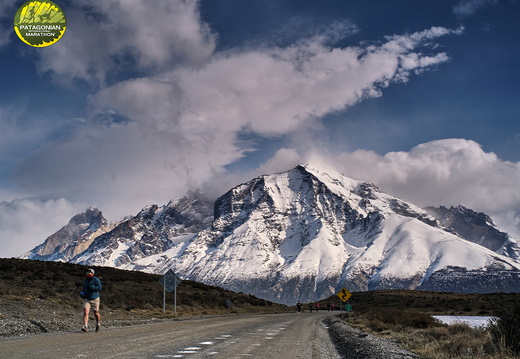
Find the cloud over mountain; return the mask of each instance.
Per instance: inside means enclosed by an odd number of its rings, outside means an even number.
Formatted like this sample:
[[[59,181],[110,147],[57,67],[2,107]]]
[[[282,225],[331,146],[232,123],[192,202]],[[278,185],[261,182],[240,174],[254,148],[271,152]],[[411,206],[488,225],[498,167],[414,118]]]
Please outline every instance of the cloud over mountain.
[[[125,1],[80,0],[66,3],[67,20],[71,25],[63,39],[53,46],[30,53],[26,47],[18,51],[31,59],[41,81],[35,88],[42,93],[51,85],[78,93],[82,100],[72,119],[66,116],[66,102],[51,117],[34,110],[29,117],[23,104],[17,107],[0,106],[2,159],[9,163],[5,178],[10,185],[0,189],[6,201],[30,196],[39,222],[36,227],[53,223],[49,219],[60,217],[64,207],[50,206],[42,213],[37,209],[49,201],[65,200],[71,216],[89,206],[98,206],[110,221],[136,213],[145,205],[165,202],[186,192],[188,188],[215,184],[225,189],[251,173],[228,173],[229,167],[261,147],[247,137],[263,140],[280,139],[272,159],[267,155],[249,166],[257,174],[286,169],[317,153],[349,175],[376,182],[387,190],[430,206],[429,198],[447,204],[434,190],[447,190],[448,196],[468,205],[478,202],[473,191],[485,190],[480,204],[488,206],[493,181],[501,185],[500,194],[495,198],[494,207],[518,210],[518,203],[512,187],[517,175],[518,164],[502,161],[473,142],[429,143],[418,146],[407,152],[389,152],[385,155],[370,151],[329,152],[326,140],[315,136],[315,130],[325,125],[323,119],[368,100],[383,96],[395,84],[410,84],[418,75],[449,65],[452,54],[443,44],[467,31],[452,22],[428,21],[399,32],[390,31],[358,40],[346,41],[368,29],[366,24],[356,24],[354,19],[319,19],[319,25],[297,34],[284,35],[283,41],[257,40],[235,44],[231,42],[220,48],[218,30],[202,11],[200,1],[160,0],[149,3],[143,0]],[[0,226],[0,238],[31,238],[21,253],[42,239],[32,237],[32,230],[20,225],[17,233]],[[16,202],[6,202],[0,213],[8,212],[15,223],[26,215],[26,211],[12,212]],[[10,41],[1,31],[0,47]],[[454,27],[431,26],[437,23],[450,24]],[[0,27],[7,28],[4,13]],[[7,4],[14,10],[15,2],[9,0]],[[306,139],[298,144],[297,135]],[[273,29],[269,36],[281,34]],[[463,187],[471,179],[473,184]]]
[[[128,193],[134,193],[134,211],[149,201],[192,185],[201,184],[241,157],[250,147],[238,139],[244,131],[264,136],[279,136],[289,134],[318,122],[324,115],[342,110],[364,99],[381,96],[383,89],[395,82],[406,82],[411,76],[448,61],[446,53],[433,51],[433,41],[438,37],[461,32],[437,27],[406,35],[387,37],[385,41],[362,46],[336,47],[327,44],[330,37],[339,38],[338,31],[350,31],[338,26],[324,35],[301,39],[286,47],[267,47],[235,49],[210,55],[214,47],[214,39],[206,24],[201,22],[194,6],[174,2],[177,13],[189,15],[184,21],[189,32],[173,33],[171,43],[167,43],[174,51],[168,59],[162,51],[154,51],[152,42],[132,41],[132,47],[126,42],[149,36],[149,25],[141,24],[136,10],[147,8],[143,2],[121,3],[115,8],[95,1],[86,8],[77,7],[89,15],[82,18],[83,31],[92,31],[102,37],[108,30],[108,46],[91,47],[85,57],[74,49],[78,43],[71,40],[41,56],[41,69],[56,75],[80,79],[97,78],[102,84],[118,60],[133,59],[131,68],[140,74],[101,87],[90,96],[88,111],[82,124],[69,136],[38,151],[20,163],[15,176],[16,182],[37,195],[56,196],[59,192],[69,198],[88,197],[110,214],[121,215],[130,208],[126,204],[116,209],[109,203],[128,203]],[[71,66],[48,60],[57,58],[51,51],[61,51],[60,58],[69,63],[73,56],[82,57]],[[114,26],[121,19],[136,19],[131,29]],[[169,13],[173,11],[163,2],[152,11]],[[167,25],[162,13],[158,18],[157,32]],[[182,55],[184,62],[175,62],[175,51]]]
[[[97,0],[92,1],[82,0],[68,6],[66,14],[69,24],[74,24],[67,29],[67,35],[58,46],[50,47],[40,55],[39,71],[53,73],[57,79],[64,77],[75,79],[79,79],[102,84],[116,81],[114,74],[125,76],[129,73],[137,73],[155,71],[184,63],[192,65],[201,65],[215,50],[215,38],[208,25],[201,20],[197,1],[172,1],[158,0],[152,4],[143,0],[112,2]]]
[[[514,186],[520,181],[520,164],[501,160],[493,153],[485,152],[480,145],[471,140],[457,139],[447,139],[421,144],[413,148],[408,152],[390,152],[382,156],[370,151],[359,150],[352,153],[345,153],[339,156],[338,161],[343,170],[361,178],[370,178],[380,186],[394,193],[405,195],[419,204],[424,205],[428,203],[432,205],[459,203],[463,203],[473,208],[480,208],[488,212],[495,212],[499,210],[511,210],[517,208],[520,202],[520,194]]]

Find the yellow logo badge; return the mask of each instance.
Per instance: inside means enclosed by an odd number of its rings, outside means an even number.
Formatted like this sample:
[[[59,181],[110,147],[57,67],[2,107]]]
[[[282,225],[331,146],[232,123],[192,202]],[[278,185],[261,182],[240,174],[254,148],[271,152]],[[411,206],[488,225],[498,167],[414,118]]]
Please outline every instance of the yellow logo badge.
[[[22,5],[15,14],[14,23],[14,29],[19,38],[28,45],[35,47],[44,47],[52,45],[61,39],[66,29],[66,20],[64,12],[58,5],[51,1],[29,1]]]

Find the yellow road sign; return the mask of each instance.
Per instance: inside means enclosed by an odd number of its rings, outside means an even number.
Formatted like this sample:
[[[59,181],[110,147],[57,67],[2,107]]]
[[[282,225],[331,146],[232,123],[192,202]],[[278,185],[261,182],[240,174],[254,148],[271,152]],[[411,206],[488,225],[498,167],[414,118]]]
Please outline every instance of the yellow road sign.
[[[337,294],[338,297],[344,302],[346,302],[352,295],[346,288],[342,288]]]

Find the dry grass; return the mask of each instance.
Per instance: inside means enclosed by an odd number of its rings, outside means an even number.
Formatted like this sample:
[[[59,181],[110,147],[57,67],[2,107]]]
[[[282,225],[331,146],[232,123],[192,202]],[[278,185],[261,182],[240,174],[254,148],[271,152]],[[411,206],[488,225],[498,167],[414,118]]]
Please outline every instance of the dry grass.
[[[174,293],[166,293],[166,313],[163,313],[163,289],[159,282],[160,276],[140,272],[119,270],[106,267],[94,268],[103,285],[101,307],[105,313],[111,313],[113,317],[124,318],[134,318],[211,315],[218,314],[272,312],[288,311],[288,307],[266,301],[247,294],[237,293],[187,280],[182,282],[177,289],[177,313],[174,315]],[[84,276],[85,266],[64,263],[10,259],[0,259],[0,299],[23,302],[27,305],[34,301],[43,301],[64,308],[81,309],[80,293]],[[227,300],[232,300],[233,305],[228,309]]]
[[[355,292],[350,300],[354,311],[345,317],[349,324],[365,331],[397,341],[402,347],[418,354],[425,359],[464,358],[479,359],[501,359],[520,358],[520,293],[501,293],[479,294],[400,290],[377,290],[379,291]],[[495,316],[501,318],[497,325],[488,329],[474,329],[464,325],[444,325],[432,319],[431,315],[474,315]],[[321,303],[338,303],[338,297],[334,296]]]
[[[501,293],[479,294],[400,290],[377,290],[379,291],[355,292],[350,300],[354,312],[342,315],[348,324],[364,331],[396,341],[400,346],[417,354],[426,359],[443,359],[447,358],[470,359],[505,359],[520,358],[520,293]],[[473,315],[496,316],[502,319],[494,327],[487,329],[474,329],[465,325],[444,325],[433,319],[431,315]],[[338,296],[334,296],[320,302],[324,308],[327,303],[339,303]]]
[[[358,292],[354,292],[350,300],[353,307],[356,312],[365,312],[380,309],[386,310],[391,309],[404,310],[409,309],[434,315],[497,315],[497,310],[501,307],[508,307],[520,301],[520,293],[491,293],[487,294],[469,293],[461,293],[405,290],[375,290],[377,291]],[[340,300],[336,295],[322,302],[323,303],[331,302],[338,304]]]
[[[363,313],[356,313],[342,314],[348,324],[364,331],[396,341],[402,347],[421,356],[426,359],[449,359],[453,358],[466,359],[497,359],[520,358],[520,353],[513,351],[510,346],[506,345],[501,335],[495,336],[491,329],[475,329],[463,324],[447,325],[442,324],[433,319],[430,315],[413,309],[403,310],[390,309],[390,310],[377,309]]]

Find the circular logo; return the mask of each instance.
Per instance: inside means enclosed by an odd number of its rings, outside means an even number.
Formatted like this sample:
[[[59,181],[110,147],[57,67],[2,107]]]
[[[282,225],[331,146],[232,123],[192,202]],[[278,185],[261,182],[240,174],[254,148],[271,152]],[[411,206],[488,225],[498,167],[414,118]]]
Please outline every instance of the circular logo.
[[[28,1],[19,8],[15,15],[14,22],[14,29],[19,38],[28,45],[35,47],[44,47],[52,45],[61,39],[66,29],[66,20],[64,12],[58,5],[51,1]]]

